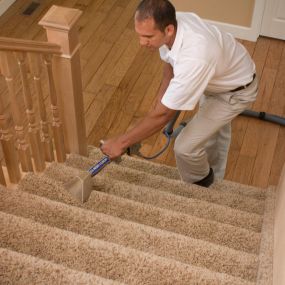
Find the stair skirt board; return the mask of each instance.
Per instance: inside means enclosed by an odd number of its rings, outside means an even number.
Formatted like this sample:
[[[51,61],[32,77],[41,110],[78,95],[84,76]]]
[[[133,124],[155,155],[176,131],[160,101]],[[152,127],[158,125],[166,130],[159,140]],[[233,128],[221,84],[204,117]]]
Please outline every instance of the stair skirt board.
[[[64,188],[64,183],[84,171],[101,158],[100,150],[89,146],[89,158],[71,154],[65,164],[52,163],[43,174],[27,174],[15,190],[0,188],[0,284],[7,284],[154,284],[237,284],[267,285],[272,284],[273,231],[275,201],[275,188],[260,189],[226,181],[219,181],[208,189],[180,182],[178,171],[174,168],[126,156],[120,164],[111,163],[93,179],[93,190],[88,201],[83,204],[74,199]]]

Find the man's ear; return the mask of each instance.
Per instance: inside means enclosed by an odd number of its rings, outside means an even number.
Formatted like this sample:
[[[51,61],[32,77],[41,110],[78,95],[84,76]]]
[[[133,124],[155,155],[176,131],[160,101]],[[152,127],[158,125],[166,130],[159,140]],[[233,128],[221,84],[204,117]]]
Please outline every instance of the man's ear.
[[[165,28],[165,32],[167,36],[171,36],[175,33],[175,29],[174,25],[171,24],[169,25]]]

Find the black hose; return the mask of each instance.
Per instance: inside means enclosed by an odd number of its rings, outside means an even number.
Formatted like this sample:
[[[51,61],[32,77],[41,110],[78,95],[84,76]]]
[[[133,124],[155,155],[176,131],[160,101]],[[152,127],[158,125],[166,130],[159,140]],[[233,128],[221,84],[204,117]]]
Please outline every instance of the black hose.
[[[264,112],[257,112],[250,110],[245,110],[245,111],[241,113],[241,115],[246,116],[257,118],[261,120],[262,120],[278,124],[284,126],[285,126],[285,118],[276,115],[268,114]]]

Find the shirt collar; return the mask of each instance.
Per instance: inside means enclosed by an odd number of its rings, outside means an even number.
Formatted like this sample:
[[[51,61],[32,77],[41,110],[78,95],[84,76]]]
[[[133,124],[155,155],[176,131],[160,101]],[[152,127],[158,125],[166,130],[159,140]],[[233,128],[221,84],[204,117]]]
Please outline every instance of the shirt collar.
[[[167,49],[168,50],[167,57],[169,57],[173,59],[176,59],[178,53],[182,45],[183,37],[183,28],[182,24],[178,19],[177,22],[177,30],[174,42],[171,48],[171,50],[166,46],[165,46]]]

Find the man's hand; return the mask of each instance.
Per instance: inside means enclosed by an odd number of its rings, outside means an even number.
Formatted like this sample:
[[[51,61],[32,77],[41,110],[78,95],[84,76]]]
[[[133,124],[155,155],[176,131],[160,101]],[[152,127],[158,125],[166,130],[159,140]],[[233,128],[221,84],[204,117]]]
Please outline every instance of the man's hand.
[[[126,151],[124,147],[122,145],[120,138],[115,138],[104,141],[101,141],[100,149],[105,155],[109,156],[110,159],[113,160],[119,157]]]

